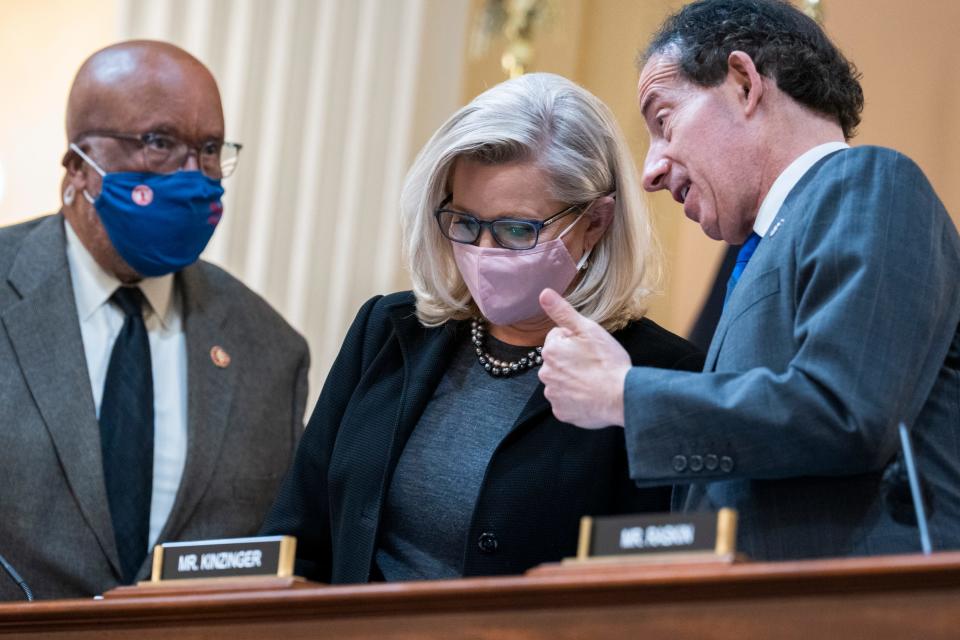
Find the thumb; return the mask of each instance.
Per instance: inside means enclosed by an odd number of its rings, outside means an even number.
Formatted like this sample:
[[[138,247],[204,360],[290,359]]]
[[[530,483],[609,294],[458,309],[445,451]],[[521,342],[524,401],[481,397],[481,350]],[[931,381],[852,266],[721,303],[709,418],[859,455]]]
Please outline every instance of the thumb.
[[[539,302],[544,311],[548,316],[558,327],[566,329],[574,333],[580,333],[585,327],[585,325],[588,321],[582,316],[560,295],[555,291],[549,288],[545,288],[541,293],[539,297]]]

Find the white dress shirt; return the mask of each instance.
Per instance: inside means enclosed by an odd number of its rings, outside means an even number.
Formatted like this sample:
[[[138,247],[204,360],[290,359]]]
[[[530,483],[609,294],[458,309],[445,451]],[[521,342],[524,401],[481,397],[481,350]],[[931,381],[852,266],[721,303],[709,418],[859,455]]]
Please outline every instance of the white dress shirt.
[[[788,195],[800,180],[819,160],[836,151],[850,147],[844,142],[835,141],[815,146],[798,157],[778,176],[761,204],[753,229],[760,237],[764,237],[767,233]]]
[[[144,321],[148,335],[152,367],[154,407],[154,460],[148,549],[153,547],[171,511],[183,472],[187,449],[187,361],[186,342],[182,321],[180,297],[174,287],[174,275],[168,275],[157,278],[146,278],[138,284],[150,307],[144,309]],[[121,282],[101,268],[80,241],[70,224],[65,222],[67,256],[91,387],[98,419],[112,348],[124,322],[124,313],[108,301]]]

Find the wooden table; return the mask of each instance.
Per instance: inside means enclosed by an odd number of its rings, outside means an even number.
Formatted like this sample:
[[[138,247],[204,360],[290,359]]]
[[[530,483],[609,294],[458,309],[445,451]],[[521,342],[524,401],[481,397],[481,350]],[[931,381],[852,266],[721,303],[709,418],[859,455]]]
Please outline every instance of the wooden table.
[[[596,566],[581,568],[545,566],[516,577],[330,587],[311,583],[260,584],[256,589],[236,591],[213,587],[119,593],[102,600],[71,600],[0,604],[0,636],[11,634],[17,638],[102,639],[160,639],[225,638],[231,640],[262,638],[374,638],[397,639],[450,638],[498,639],[707,638],[832,638],[881,640],[887,638],[960,638],[960,553],[941,553],[926,557],[915,555],[773,563]]]

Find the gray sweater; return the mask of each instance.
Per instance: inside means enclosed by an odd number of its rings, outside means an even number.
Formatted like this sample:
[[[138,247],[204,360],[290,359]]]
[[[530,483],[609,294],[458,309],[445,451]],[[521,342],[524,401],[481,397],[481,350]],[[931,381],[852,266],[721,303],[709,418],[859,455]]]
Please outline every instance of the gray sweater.
[[[466,541],[476,500],[489,462],[495,450],[507,434],[539,383],[535,368],[506,378],[494,378],[481,367],[472,344],[464,340],[401,453],[388,493],[375,562],[387,581],[461,577]],[[488,335],[485,346],[488,353],[501,360],[517,360],[526,355],[530,348],[511,346]]]

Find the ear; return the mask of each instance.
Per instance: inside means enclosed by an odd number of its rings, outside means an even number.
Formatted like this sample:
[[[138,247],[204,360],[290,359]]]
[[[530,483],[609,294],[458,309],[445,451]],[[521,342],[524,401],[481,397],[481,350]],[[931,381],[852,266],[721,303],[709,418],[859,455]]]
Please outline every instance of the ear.
[[[732,83],[736,90],[739,102],[746,116],[752,116],[758,108],[763,96],[764,88],[762,77],[752,59],[748,54],[742,51],[732,51],[728,57],[728,67],[727,82]]]
[[[68,148],[63,157],[61,163],[66,170],[65,183],[72,184],[79,194],[87,185],[87,167],[85,162],[72,150]]]
[[[608,195],[596,200],[593,205],[587,213],[588,218],[590,222],[584,234],[584,251],[593,248],[606,231],[612,222],[615,208],[615,196]]]

